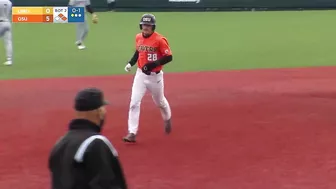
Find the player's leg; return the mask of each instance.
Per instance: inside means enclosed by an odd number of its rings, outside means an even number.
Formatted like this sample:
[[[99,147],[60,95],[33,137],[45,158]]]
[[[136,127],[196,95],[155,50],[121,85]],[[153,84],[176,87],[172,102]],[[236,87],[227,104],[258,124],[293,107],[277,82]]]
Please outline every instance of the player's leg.
[[[0,28],[1,28],[0,33],[1,37],[3,37],[5,49],[6,55],[6,62],[3,64],[8,66],[12,65],[13,50],[12,39],[12,35],[11,24],[8,22],[2,22]]]
[[[87,21],[86,20],[82,23],[77,23],[76,26],[77,27],[76,30],[76,37],[77,39],[76,44],[78,48],[79,49],[81,50],[86,48],[84,44],[84,41],[87,35],[89,30]]]
[[[150,79],[150,81],[147,86],[149,91],[151,92],[153,100],[157,107],[159,107],[164,123],[166,133],[170,133],[171,131],[171,109],[167,99],[166,98],[164,94],[164,81],[163,72],[160,73],[156,75],[153,75]]]
[[[122,139],[127,142],[135,142],[135,137],[138,131],[139,123],[140,111],[140,107],[142,99],[145,94],[147,89],[145,83],[145,79],[146,75],[141,72],[142,71],[138,69],[134,78],[133,84],[132,86],[131,99],[129,108],[128,123],[128,132],[129,132],[127,136]]]

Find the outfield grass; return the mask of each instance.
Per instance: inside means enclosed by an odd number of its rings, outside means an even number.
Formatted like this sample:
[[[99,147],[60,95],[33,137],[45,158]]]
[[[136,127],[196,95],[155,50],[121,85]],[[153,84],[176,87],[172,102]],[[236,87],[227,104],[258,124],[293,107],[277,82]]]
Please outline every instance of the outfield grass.
[[[336,16],[336,11],[319,11],[287,12],[219,12],[209,13],[205,12],[197,13],[156,13],[158,25],[158,31],[168,37],[174,54],[174,63],[166,67],[166,71],[176,72],[206,70],[290,67],[336,65],[336,40],[335,36],[336,30],[334,23]],[[88,49],[84,51],[78,51],[74,45],[75,37],[75,26],[71,24],[17,24],[13,25],[14,51],[15,66],[11,67],[0,67],[0,79],[48,77],[103,75],[122,74],[126,62],[132,55],[134,48],[134,37],[138,31],[138,24],[141,13],[99,13],[100,21],[98,25],[90,25],[90,32],[86,42]],[[4,50],[1,45],[1,56],[4,60]]]

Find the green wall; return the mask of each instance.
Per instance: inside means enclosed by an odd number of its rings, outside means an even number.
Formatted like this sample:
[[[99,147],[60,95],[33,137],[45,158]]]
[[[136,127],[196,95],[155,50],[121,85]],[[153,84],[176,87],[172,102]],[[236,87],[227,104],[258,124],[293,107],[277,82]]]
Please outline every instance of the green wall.
[[[259,8],[279,9],[304,8],[308,9],[313,8],[336,8],[336,0],[117,0],[116,7],[117,5],[117,9],[136,9],[159,10],[157,9],[174,10],[181,9],[185,10],[189,9],[194,10],[198,9],[201,10],[214,10],[242,8],[247,8],[249,9],[254,8],[261,9]],[[66,6],[69,2],[66,0],[13,0],[14,6]],[[106,8],[107,5],[106,0],[91,0],[92,4],[97,8]]]
[[[254,8],[267,8],[265,7],[274,8],[297,8],[302,7],[313,8],[319,8],[336,7],[336,0],[180,0],[185,2],[177,2],[178,0],[170,0],[175,2],[171,2],[168,0],[121,0],[117,2],[119,8],[125,8],[129,7],[138,8],[150,7],[159,8],[239,8],[243,7]]]
[[[67,6],[69,2],[69,0],[12,0],[13,6]],[[105,0],[91,0],[91,3],[96,7],[106,7],[107,5],[107,1]]]

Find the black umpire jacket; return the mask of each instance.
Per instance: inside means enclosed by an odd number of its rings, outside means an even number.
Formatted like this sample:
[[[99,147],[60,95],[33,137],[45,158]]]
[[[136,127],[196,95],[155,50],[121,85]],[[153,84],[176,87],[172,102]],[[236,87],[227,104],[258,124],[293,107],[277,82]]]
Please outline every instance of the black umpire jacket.
[[[76,119],[71,121],[68,133],[58,141],[52,150],[49,159],[49,168],[51,173],[52,189],[127,189],[127,185],[124,176],[122,168],[119,161],[117,153],[108,139],[101,135],[100,134],[100,127],[87,120],[81,119]]]

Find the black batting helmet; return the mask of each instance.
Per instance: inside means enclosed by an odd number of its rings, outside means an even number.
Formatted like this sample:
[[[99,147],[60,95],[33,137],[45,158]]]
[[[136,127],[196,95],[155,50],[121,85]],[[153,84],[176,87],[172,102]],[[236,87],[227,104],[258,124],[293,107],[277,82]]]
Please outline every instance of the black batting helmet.
[[[145,14],[141,17],[140,24],[140,29],[142,29],[142,25],[144,24],[153,26],[152,27],[154,32],[156,25],[156,19],[154,15],[152,14]]]

